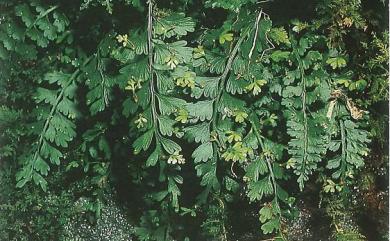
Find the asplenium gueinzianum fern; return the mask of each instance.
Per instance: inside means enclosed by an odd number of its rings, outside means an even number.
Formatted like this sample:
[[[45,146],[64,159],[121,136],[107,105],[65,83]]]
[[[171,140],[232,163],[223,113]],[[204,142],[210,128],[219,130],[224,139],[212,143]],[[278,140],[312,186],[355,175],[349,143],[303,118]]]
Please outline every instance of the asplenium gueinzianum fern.
[[[325,112],[326,112],[326,104],[330,96],[329,76],[323,67],[323,55],[315,49],[316,45],[321,44],[322,37],[314,35],[306,34],[297,39],[291,39],[292,50],[289,54],[288,61],[290,61],[292,68],[287,70],[284,80],[283,98],[282,103],[286,108],[287,133],[292,137],[288,144],[288,151],[291,156],[288,162],[288,166],[293,168],[294,172],[298,177],[297,181],[301,190],[304,188],[304,183],[308,180],[310,175],[316,170],[325,154],[328,141]]]
[[[325,193],[333,193],[337,191],[348,191],[349,186],[354,183],[356,175],[359,169],[364,166],[364,159],[368,154],[368,144],[370,140],[369,132],[365,128],[364,123],[367,119],[366,113],[357,107],[353,101],[347,95],[347,89],[341,88],[338,84],[340,79],[335,76],[332,80],[333,90],[331,95],[331,99],[328,105],[327,117],[330,125],[330,141],[328,147],[328,158],[326,168],[332,171],[329,175],[325,175],[323,183]],[[337,69],[343,69],[344,66],[341,66]]]
[[[239,14],[232,14],[221,30],[214,30],[205,36],[204,40],[194,51],[194,67],[197,74],[191,95],[200,100],[192,105],[197,105],[198,112],[203,110],[205,122],[185,128],[191,139],[201,143],[192,154],[195,162],[198,175],[202,177],[201,185],[205,186],[205,190],[199,197],[201,201],[207,200],[207,194],[212,192],[217,199],[223,202],[228,202],[232,200],[242,179],[245,180],[248,198],[251,202],[260,201],[267,204],[260,210],[260,219],[262,223],[262,230],[266,234],[281,230],[281,209],[279,201],[287,201],[287,193],[277,184],[277,180],[283,178],[283,172],[277,161],[282,159],[282,146],[262,136],[262,119],[266,119],[262,110],[263,106],[270,103],[270,98],[272,94],[268,92],[266,84],[272,82],[272,75],[262,63],[270,50],[274,47],[270,39],[281,42],[288,41],[286,32],[279,28],[273,30],[271,22],[263,11],[253,12],[243,8]],[[273,82],[270,86],[271,92],[280,92],[281,86]],[[226,57],[222,56],[215,50],[219,48],[224,52]],[[235,169],[238,173],[244,171],[245,175],[237,176]],[[215,37],[219,37],[219,43],[215,43]],[[205,112],[212,107],[213,113]],[[217,173],[226,173],[219,177]],[[283,34],[271,35],[276,32]]]
[[[81,58],[72,62],[67,57],[59,58],[55,66],[63,70],[49,68],[48,73],[42,73],[35,82],[35,93],[32,101],[38,106],[29,113],[36,119],[30,126],[29,136],[34,140],[31,144],[31,148],[24,153],[19,153],[19,163],[23,166],[17,175],[17,186],[22,187],[28,182],[32,180],[44,190],[47,190],[47,183],[44,178],[50,170],[50,164],[59,165],[60,161],[64,156],[63,150],[69,146],[69,142],[76,136],[74,119],[78,116],[74,101],[76,89],[76,81],[80,74],[79,66],[89,61]],[[6,17],[7,24],[2,24],[0,32],[0,40],[5,48],[6,57],[20,58],[20,55],[31,61],[36,61],[38,51],[54,42],[61,43],[65,46],[71,44],[72,40],[65,32],[69,22],[66,16],[58,10],[59,6],[46,6],[41,3],[37,2],[33,4],[17,4],[14,8],[17,16],[22,22],[14,21],[10,15]],[[52,55],[58,54],[62,49],[58,49],[56,54],[48,50],[45,57],[50,60]],[[74,54],[73,50],[68,52],[69,56]],[[67,69],[74,69],[73,73]],[[66,67],[61,66],[63,63]]]
[[[175,85],[190,86],[193,80],[192,75],[188,68],[192,54],[192,48],[187,46],[187,42],[180,39],[189,32],[193,32],[195,24],[192,20],[181,13],[171,13],[157,8],[152,1],[148,1],[147,22],[146,30],[130,31],[129,35],[119,35],[117,39],[123,45],[120,51],[127,52],[133,57],[126,61],[119,72],[127,82],[125,89],[129,91],[130,96],[124,104],[124,115],[136,114],[132,122],[135,130],[139,133],[133,143],[134,153],[138,154],[145,153],[145,167],[159,166],[159,182],[166,182],[165,188],[152,193],[151,199],[161,203],[161,219],[165,220],[160,226],[146,228],[148,213],[143,216],[144,222],[137,229],[137,234],[141,239],[152,238],[159,240],[169,240],[172,229],[169,219],[171,211],[179,212],[179,200],[180,193],[179,185],[183,183],[183,179],[180,175],[181,166],[185,161],[181,152],[182,148],[175,139],[181,138],[183,134],[175,125],[179,122],[178,113],[186,112],[187,102],[179,97]]]
[[[31,125],[32,130],[32,134],[37,136],[37,141],[33,143],[29,153],[24,154],[21,158],[25,160],[23,163],[24,167],[17,175],[18,187],[24,186],[27,182],[32,180],[41,186],[44,191],[47,187],[47,181],[42,177],[47,175],[50,168],[49,163],[59,165],[61,160],[64,156],[60,149],[69,147],[69,143],[76,135],[75,129],[77,127],[73,121],[77,115],[77,110],[74,102],[75,92],[77,88],[75,82],[80,73],[80,69],[77,70],[71,74],[60,72],[55,72],[46,74],[42,81],[52,85],[57,85],[57,89],[49,89],[41,87],[37,87],[37,92],[35,96],[36,103],[42,105],[40,109],[36,110],[37,121]]]
[[[297,180],[301,190],[304,188],[304,184],[319,167],[326,165],[327,169],[334,170],[331,179],[323,180],[325,193],[339,191],[350,182],[346,179],[352,179],[355,172],[364,165],[363,157],[367,155],[368,132],[363,129],[359,123],[363,116],[363,111],[357,108],[352,101],[337,84],[342,75],[338,69],[345,67],[346,63],[343,57],[335,56],[335,51],[328,51],[324,53],[325,45],[324,37],[300,30],[294,27],[296,34],[290,35],[292,51],[278,50],[271,54],[271,59],[276,63],[287,61],[292,68],[284,68],[285,74],[283,81],[285,86],[282,92],[283,97],[282,104],[286,107],[287,131],[291,138],[288,144],[288,151],[291,156],[285,167],[293,169],[298,178]],[[336,58],[340,64],[335,64]],[[293,37],[300,34],[299,38]]]

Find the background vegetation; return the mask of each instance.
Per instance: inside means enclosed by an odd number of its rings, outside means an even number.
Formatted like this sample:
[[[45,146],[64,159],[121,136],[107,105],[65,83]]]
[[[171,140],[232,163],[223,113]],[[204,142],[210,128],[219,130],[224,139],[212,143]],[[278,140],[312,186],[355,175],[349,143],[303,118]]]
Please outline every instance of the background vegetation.
[[[80,1],[2,0],[0,7],[0,240],[196,240],[374,240],[388,240],[388,26],[388,2],[383,0],[279,0],[267,1],[245,0],[86,0]]]

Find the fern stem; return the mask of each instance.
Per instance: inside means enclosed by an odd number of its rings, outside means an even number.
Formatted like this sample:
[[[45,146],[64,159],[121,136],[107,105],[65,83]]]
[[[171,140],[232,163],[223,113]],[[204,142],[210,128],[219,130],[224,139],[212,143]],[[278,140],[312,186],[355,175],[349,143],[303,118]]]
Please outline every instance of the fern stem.
[[[259,22],[263,13],[263,10],[261,10],[256,19],[255,26],[255,32],[253,40],[252,46],[248,55],[249,61],[251,61],[251,58],[256,45],[257,38],[258,36]]]
[[[293,46],[294,50],[293,51],[295,55],[296,59],[298,63],[298,67],[300,72],[302,84],[302,109],[304,124],[304,140],[303,157],[303,161],[302,165],[301,170],[304,170],[306,166],[307,161],[308,147],[308,119],[307,115],[306,98],[306,83],[305,74],[302,62],[300,57],[296,50],[296,46],[294,44]],[[301,191],[303,188],[303,184],[299,184]],[[302,171],[301,174],[299,175],[302,175]]]
[[[216,132],[217,128],[218,109],[218,105],[220,101],[222,95],[225,88],[226,78],[228,76],[237,53],[240,47],[246,36],[245,32],[240,38],[233,49],[230,54],[226,65],[224,71],[220,77],[219,78],[219,84],[220,86],[219,91],[217,96],[214,100],[213,106],[212,125],[212,131]],[[213,160],[216,166],[218,159],[218,148],[217,141],[215,141],[213,143]],[[217,134],[216,138],[218,141],[218,136]]]
[[[271,179],[272,185],[273,185],[274,197],[276,208],[278,211],[279,222],[281,222],[282,218],[282,215],[280,206],[277,193],[278,192],[277,188],[277,184],[276,180],[271,163],[269,159],[269,158],[266,157],[265,160],[266,160],[267,168],[268,168]],[[259,131],[253,120],[249,120],[251,124],[256,137],[264,153],[265,148],[264,143],[261,136]],[[283,238],[283,234],[281,231],[280,234]]]
[[[217,128],[218,109],[218,105],[225,89],[226,81],[228,75],[231,69],[237,54],[243,42],[251,29],[249,26],[246,30],[244,30],[236,44],[230,53],[226,65],[222,74],[219,78],[219,91],[215,99],[214,100],[213,106],[212,125],[212,131],[216,132]],[[217,141],[213,141],[213,160],[216,164],[218,160],[218,148]],[[256,29],[257,22],[255,22],[254,28]],[[218,135],[217,134],[216,139],[218,139]],[[261,16],[262,12],[259,14]],[[260,20],[260,17],[257,19]]]
[[[275,45],[270,40],[268,36],[269,31],[268,30],[265,34],[265,36],[266,42],[271,46],[266,49],[264,51],[263,49],[259,62],[261,62],[266,52],[271,50],[275,48]],[[267,17],[269,16],[265,13],[263,14]]]
[[[214,100],[213,107],[212,126],[212,130],[217,130],[216,123],[218,115],[217,107],[226,85],[226,79],[231,69],[237,54],[241,46],[241,45],[247,36],[251,28],[248,27],[243,33],[239,39],[231,52],[230,51],[229,57],[224,70],[222,74],[219,78],[219,83],[220,87],[217,96]],[[261,10],[258,17],[258,21],[259,21],[261,16],[263,13]],[[258,23],[256,20],[254,27],[256,30]]]
[[[149,67],[148,65],[150,75],[150,79],[149,83],[151,98],[151,106],[153,123],[154,127],[154,131],[156,139],[156,144],[158,141],[158,137],[160,136],[158,130],[157,125],[158,127],[158,122],[157,118],[158,116],[156,108],[156,99],[155,97],[156,95],[154,79],[153,64],[153,46],[152,42],[153,34],[153,4],[152,0],[148,0],[148,24],[147,28],[148,34],[148,55]]]
[[[240,47],[246,36],[246,33],[241,36],[241,37],[238,41],[233,49],[230,54],[226,65],[224,71],[220,77],[219,78],[219,84],[220,86],[219,91],[217,96],[214,100],[213,106],[212,127],[213,131],[217,129],[216,125],[218,113],[217,108],[218,110],[218,104],[225,88],[226,78],[228,76],[237,53]]]
[[[237,42],[230,54],[226,65],[224,71],[221,76],[220,79],[221,80],[223,85],[221,86],[224,86],[226,81],[226,77],[227,77],[231,69],[233,63],[240,47],[242,43],[247,36],[248,30],[244,32]],[[223,89],[222,87],[219,91],[219,97],[220,97],[223,91]]]
[[[102,94],[103,94],[104,101],[105,107],[108,107],[109,102],[108,95],[106,87],[106,79],[104,75],[103,70],[102,62],[100,54],[101,50],[100,49],[100,45],[97,51],[97,66],[100,76],[102,80],[101,84],[103,92]]]
[[[280,215],[280,206],[278,201],[277,192],[277,184],[276,180],[271,163],[269,159],[270,158],[265,158],[270,175],[273,186],[275,202]],[[257,128],[255,124],[252,120],[250,120],[253,130],[258,141],[264,153],[265,148],[264,143],[261,136],[260,137],[260,132]]]
[[[343,169],[347,168],[345,167],[346,163],[346,141],[344,121],[342,120],[340,120],[339,123],[340,123],[341,141],[341,148],[342,152],[341,157],[342,162],[341,163],[341,168]],[[342,172],[344,176],[344,178],[346,173],[345,171]]]
[[[45,17],[49,14],[55,10],[59,8],[59,7],[57,4],[56,6],[52,6],[52,7],[48,9],[44,12],[40,14],[30,27],[30,28],[36,25],[37,22],[41,19]]]

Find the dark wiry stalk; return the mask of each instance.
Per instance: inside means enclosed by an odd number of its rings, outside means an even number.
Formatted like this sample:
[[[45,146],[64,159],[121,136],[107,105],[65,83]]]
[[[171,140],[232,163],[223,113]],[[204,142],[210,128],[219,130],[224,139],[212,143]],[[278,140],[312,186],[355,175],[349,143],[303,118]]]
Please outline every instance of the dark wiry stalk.
[[[267,157],[265,157],[265,159],[270,176],[273,187],[275,204],[278,211],[278,215],[280,222],[282,219],[282,215],[280,205],[278,200],[278,196],[277,192],[278,192],[277,188],[277,184],[270,159]],[[253,130],[263,152],[264,152],[265,148],[264,143],[261,136],[259,131],[256,125],[253,121],[254,120],[250,120],[252,127]],[[283,236],[282,232],[279,233]]]
[[[219,80],[219,91],[217,96],[214,100],[213,106],[212,125],[212,130],[216,133],[217,127],[218,109],[218,105],[219,103],[225,87],[226,79],[230,71],[235,58],[240,47],[242,43],[246,37],[246,33],[242,35],[231,52],[226,65],[224,71],[220,77]],[[218,158],[218,154],[217,152],[218,148],[217,141],[213,141],[213,160],[216,165]],[[218,138],[217,133],[214,134],[216,134],[215,138],[217,139]]]
[[[156,141],[157,142],[158,141],[159,133],[157,127],[158,125],[157,120],[158,116],[156,108],[156,100],[155,95],[156,95],[154,79],[153,64],[153,45],[152,41],[153,35],[153,4],[152,0],[148,0],[148,23],[147,27],[148,39],[148,60],[149,64],[148,67],[150,76],[150,80],[149,84],[151,97],[151,102],[150,107],[151,105],[152,116]]]
[[[237,54],[243,42],[247,37],[248,33],[250,32],[251,28],[248,27],[245,31],[244,31],[231,52],[230,51],[229,57],[224,70],[222,74],[219,78],[219,86],[218,84],[219,89],[218,93],[215,99],[214,100],[213,106],[212,125],[212,129],[214,133],[216,139],[218,138],[216,131],[217,129],[218,107],[218,105],[220,102],[221,97],[225,88],[226,82],[226,80],[231,69]],[[217,140],[213,141],[213,160],[216,164],[217,163],[218,157],[218,152],[217,154],[218,149]],[[256,30],[258,23],[261,17],[264,13],[262,10],[258,15],[257,21],[255,21],[253,28]]]
[[[341,168],[344,169],[346,168],[346,143],[345,128],[344,121],[342,120],[340,120],[340,124],[341,140],[341,146],[342,150],[341,159],[342,160],[341,164]],[[345,179],[345,171],[343,171],[343,176]]]
[[[100,54],[101,50],[99,45],[97,52],[97,68],[98,70],[102,81],[101,84],[103,92],[102,94],[103,94],[104,101],[105,107],[108,107],[109,102],[107,89],[106,88],[106,79],[103,72],[103,65]]]
[[[277,196],[277,184],[276,179],[274,175],[273,169],[270,161],[268,157],[265,158],[270,175],[273,186],[274,193],[275,197],[275,201],[278,209],[280,213],[280,208]],[[260,135],[260,131],[257,128],[255,123],[252,122],[254,121],[250,121],[254,132],[257,139],[264,153],[265,147],[262,138]]]

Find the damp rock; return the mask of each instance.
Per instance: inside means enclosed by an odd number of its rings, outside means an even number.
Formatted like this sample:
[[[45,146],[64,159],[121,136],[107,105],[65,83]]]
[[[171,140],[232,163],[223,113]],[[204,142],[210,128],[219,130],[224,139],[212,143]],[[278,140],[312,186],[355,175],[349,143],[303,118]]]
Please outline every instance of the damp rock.
[[[94,225],[86,217],[82,218],[75,217],[66,224],[64,228],[64,232],[63,237],[59,240],[66,241],[132,241],[133,239],[134,228],[126,219],[125,215],[112,199],[108,199],[106,203],[102,206],[100,219],[99,217]],[[84,205],[87,200],[82,198],[75,203],[76,209]]]
[[[329,219],[326,215],[324,210],[320,208],[314,203],[301,201],[297,205],[297,213],[296,218],[288,222],[287,221],[285,233],[289,241],[329,241]]]

